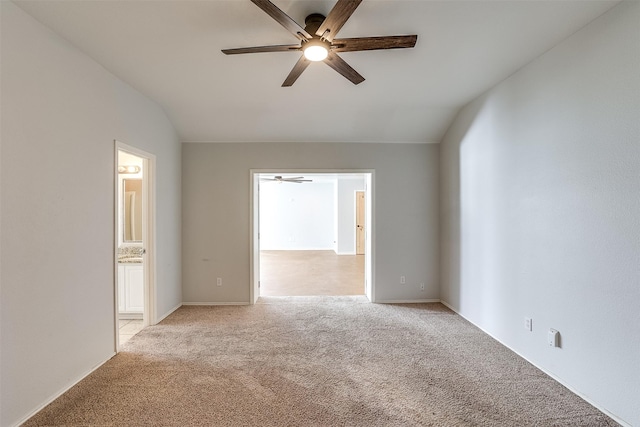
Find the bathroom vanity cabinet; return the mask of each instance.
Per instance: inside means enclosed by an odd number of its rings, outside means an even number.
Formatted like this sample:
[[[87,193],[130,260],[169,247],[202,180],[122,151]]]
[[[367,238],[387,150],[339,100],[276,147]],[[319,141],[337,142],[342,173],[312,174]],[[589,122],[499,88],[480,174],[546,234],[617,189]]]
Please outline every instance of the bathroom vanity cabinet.
[[[144,308],[144,281],[143,264],[139,263],[120,263],[118,266],[118,300],[120,319],[135,318],[141,318]]]

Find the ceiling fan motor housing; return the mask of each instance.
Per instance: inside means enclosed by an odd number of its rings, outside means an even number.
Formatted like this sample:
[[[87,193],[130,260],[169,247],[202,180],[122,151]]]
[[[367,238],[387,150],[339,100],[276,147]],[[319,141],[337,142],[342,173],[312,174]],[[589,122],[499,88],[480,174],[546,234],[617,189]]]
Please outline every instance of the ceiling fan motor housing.
[[[318,13],[314,13],[309,15],[305,19],[305,29],[309,34],[314,35],[320,26],[326,18],[324,15]]]

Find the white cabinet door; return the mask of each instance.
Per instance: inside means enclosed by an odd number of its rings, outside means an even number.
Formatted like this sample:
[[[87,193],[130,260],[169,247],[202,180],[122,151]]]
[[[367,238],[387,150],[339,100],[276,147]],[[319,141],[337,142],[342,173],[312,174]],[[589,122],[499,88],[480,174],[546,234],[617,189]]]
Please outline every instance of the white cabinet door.
[[[143,312],[144,308],[144,278],[143,267],[140,263],[135,265],[125,265],[125,311],[130,312]]]
[[[118,312],[125,312],[125,266],[119,263],[118,268]]]

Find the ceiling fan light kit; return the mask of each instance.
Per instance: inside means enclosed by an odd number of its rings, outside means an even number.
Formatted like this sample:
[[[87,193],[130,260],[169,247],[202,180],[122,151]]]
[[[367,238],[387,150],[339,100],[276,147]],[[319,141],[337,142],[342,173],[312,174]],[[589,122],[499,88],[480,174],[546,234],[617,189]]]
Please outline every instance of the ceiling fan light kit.
[[[330,49],[330,45],[328,42],[317,39],[313,39],[307,42],[303,42],[302,48],[305,58],[311,61],[315,62],[324,60],[328,55]]]
[[[285,13],[269,0],[250,0],[299,39],[301,45],[278,45],[228,49],[223,49],[222,52],[228,55],[249,53],[302,51],[302,55],[281,86],[286,87],[292,86],[297,79],[311,62],[317,62],[322,61],[354,84],[358,84],[366,80],[336,53],[341,52],[406,48],[414,48],[418,35],[386,36],[336,39],[337,34],[359,5],[362,0],[338,0],[327,16],[315,13],[306,17],[304,29]]]

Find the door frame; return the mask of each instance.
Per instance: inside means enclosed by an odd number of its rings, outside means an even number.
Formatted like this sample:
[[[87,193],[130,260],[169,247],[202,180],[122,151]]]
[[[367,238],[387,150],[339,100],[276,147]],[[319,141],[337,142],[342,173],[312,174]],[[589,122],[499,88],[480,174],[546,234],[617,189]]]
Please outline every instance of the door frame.
[[[118,229],[119,213],[119,175],[117,170],[118,162],[118,152],[122,151],[134,155],[143,159],[143,207],[142,211],[143,219],[142,241],[145,251],[143,255],[144,293],[143,327],[155,324],[156,314],[156,194],[156,156],[136,147],[114,140],[114,243],[113,258],[114,268],[114,321],[115,349],[116,353],[120,351],[119,334],[118,268],[118,258],[119,234]]]
[[[269,169],[250,169],[250,194],[250,251],[249,304],[255,304],[259,296],[260,276],[260,257],[259,214],[260,210],[259,201],[259,175],[279,173],[288,174],[365,174],[365,202],[366,210],[364,222],[368,225],[365,229],[365,294],[370,302],[376,302],[375,291],[375,169],[295,169],[271,168]]]

